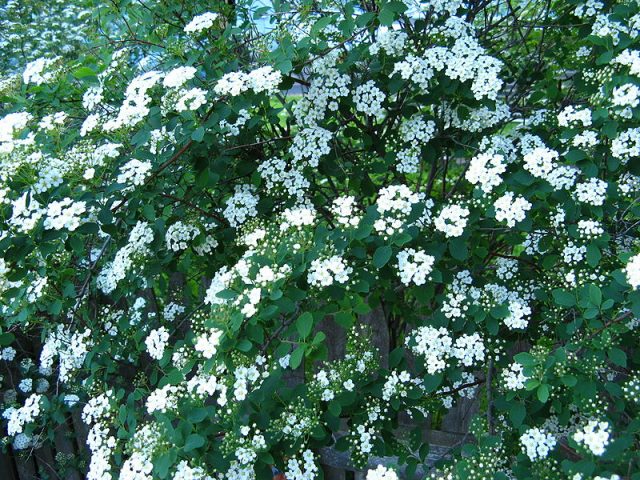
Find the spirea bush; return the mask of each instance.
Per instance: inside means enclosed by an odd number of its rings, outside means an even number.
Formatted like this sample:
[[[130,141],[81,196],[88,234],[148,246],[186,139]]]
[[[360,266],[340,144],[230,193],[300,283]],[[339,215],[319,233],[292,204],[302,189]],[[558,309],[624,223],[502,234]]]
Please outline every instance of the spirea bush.
[[[638,347],[640,320],[640,40],[640,5],[634,1],[567,0],[287,1],[274,4],[121,0],[81,8],[63,21],[26,26],[29,19],[7,21],[0,86],[0,270],[3,445],[23,456],[53,440],[71,416],[80,416],[88,429],[86,466],[80,456],[71,462],[88,480],[263,480],[282,472],[287,480],[322,479],[319,452],[324,447],[349,451],[351,463],[371,480],[396,480],[399,476],[456,479],[640,479],[640,351]],[[462,399],[476,398],[477,413],[468,433],[430,470],[425,432]],[[8,2],[3,15],[20,8],[20,2]],[[385,466],[371,460],[389,456]]]

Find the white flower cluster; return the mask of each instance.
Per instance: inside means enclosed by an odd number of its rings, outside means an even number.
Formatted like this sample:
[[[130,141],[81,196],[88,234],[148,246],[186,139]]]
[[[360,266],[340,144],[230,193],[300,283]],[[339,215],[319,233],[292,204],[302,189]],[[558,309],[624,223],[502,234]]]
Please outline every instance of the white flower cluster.
[[[587,424],[573,434],[573,439],[578,443],[586,447],[593,454],[599,456],[604,454],[610,441],[610,428],[608,422],[604,421],[590,420]]]
[[[602,223],[596,220],[579,220],[577,225],[577,229],[579,234],[581,238],[586,239],[591,239],[596,238],[604,234],[605,231],[602,225]]]
[[[373,80],[369,80],[355,89],[353,100],[355,104],[356,110],[370,116],[380,119],[384,117],[386,111],[382,108],[382,104],[385,100],[386,96],[383,91],[378,88]]]
[[[40,356],[40,369],[51,369],[55,358],[58,357],[59,361],[59,380],[64,383],[68,382],[74,371],[81,368],[89,349],[92,345],[92,335],[91,330],[87,329],[83,331],[72,333],[61,324],[56,329],[50,332],[47,337],[42,348]]]
[[[525,383],[528,378],[523,373],[523,366],[517,362],[513,362],[507,370],[503,372],[503,379],[506,389],[511,390],[519,390],[525,388]]]
[[[412,335],[407,338],[407,344],[415,354],[423,357],[428,374],[433,375],[444,371],[447,366],[448,359],[452,357],[457,359],[459,363],[465,366],[470,366],[477,362],[483,362],[486,349],[482,339],[479,334],[465,334],[456,339],[455,344],[452,338],[444,327],[436,328],[429,326],[424,326],[415,329]]]
[[[345,259],[338,255],[334,255],[329,257],[316,259],[312,261],[308,271],[307,280],[310,285],[314,287],[323,287],[332,285],[336,283],[344,284],[348,282],[353,271],[353,267],[349,266]]]
[[[588,131],[588,130],[580,133],[575,136],[572,140],[572,145],[579,148],[587,148],[596,146],[598,143],[598,133],[594,131]]]
[[[68,116],[65,112],[60,111],[53,114],[47,115],[42,118],[38,125],[40,129],[46,131],[50,131],[54,130],[59,126],[63,125]]]
[[[184,32],[189,33],[196,33],[209,28],[213,25],[214,21],[220,16],[218,14],[210,12],[206,12],[195,16],[184,28]]]
[[[45,210],[42,209],[38,201],[34,199],[31,192],[25,192],[21,197],[11,202],[12,210],[12,215],[8,222],[12,227],[16,228],[19,232],[27,233],[32,230],[45,213]]]
[[[638,289],[640,286],[640,253],[631,257],[628,262],[624,269],[627,281],[633,289]]]
[[[356,199],[352,196],[343,196],[335,198],[330,208],[331,213],[333,214],[336,222],[340,225],[347,227],[357,227],[362,217],[355,212],[356,206]]]
[[[596,178],[589,178],[588,180],[581,182],[576,185],[574,194],[577,200],[581,202],[596,206],[602,206],[606,199],[606,194],[608,185],[606,181]]]
[[[174,474],[172,480],[214,480],[213,477],[209,476],[202,467],[191,467],[186,460],[182,460],[177,466]]]
[[[598,0],[588,0],[584,3],[582,3],[577,6],[574,11],[574,15],[581,18],[590,17],[594,16],[603,8],[604,4]]]
[[[206,333],[201,334],[196,338],[195,347],[194,345],[195,350],[201,353],[203,357],[209,359],[213,357],[217,351],[217,348],[220,342],[221,337],[223,333],[221,330],[213,328]]]
[[[557,118],[559,126],[563,127],[576,126],[580,124],[584,127],[592,126],[592,118],[591,111],[587,108],[578,109],[571,105],[566,107],[559,113]]]
[[[559,165],[557,161],[559,154],[555,151],[542,146],[538,146],[525,153],[524,158],[524,168],[531,173],[534,177],[541,178],[550,183],[555,190],[568,189],[574,185],[578,172],[576,168],[571,166]]]
[[[127,185],[131,187],[136,186],[141,186],[149,175],[152,169],[152,164],[147,161],[141,161],[137,159],[132,159],[121,167],[120,173],[116,179],[117,183]]]
[[[282,80],[282,75],[280,71],[275,70],[270,66],[265,66],[252,71],[248,73],[240,72],[231,72],[224,75],[216,84],[213,88],[214,92],[219,96],[237,96],[251,89],[255,93],[262,93],[275,94],[279,91],[278,88]]]
[[[82,410],[82,420],[88,425],[95,423],[89,432],[87,443],[91,452],[91,458],[87,476],[87,480],[103,480],[112,478],[110,472],[111,468],[109,461],[112,452],[116,445],[116,440],[114,436],[109,434],[109,415],[111,408],[111,401],[114,393],[110,390],[90,399]]]
[[[197,87],[189,89],[182,89],[176,92],[175,110],[178,112],[195,111],[207,103],[206,91]],[[171,95],[167,97],[168,101],[172,96]]]
[[[293,140],[290,150],[295,165],[317,167],[321,157],[330,153],[331,151],[330,143],[333,137],[331,132],[318,126],[312,126],[301,130],[297,133]]]
[[[232,227],[236,228],[240,226],[258,213],[256,209],[259,199],[254,186],[249,184],[236,185],[233,196],[226,201],[226,207],[222,214]]]
[[[370,45],[369,49],[370,55],[378,55],[381,50],[390,56],[398,56],[403,53],[408,37],[406,33],[400,31],[390,30],[380,30],[377,34],[375,42]]]
[[[396,168],[402,173],[417,173],[419,169],[421,153],[421,147],[427,143],[433,138],[436,127],[435,123],[431,120],[425,121],[423,117],[419,115],[414,115],[409,119],[402,122],[400,126],[400,135],[403,142],[408,143],[408,147],[401,150],[397,153],[398,163]]]
[[[82,104],[86,110],[91,111],[101,104],[104,98],[104,88],[101,86],[92,86],[87,89],[83,95]]]
[[[470,212],[468,208],[457,204],[452,204],[443,207],[438,216],[434,220],[434,225],[437,230],[443,232],[447,238],[458,237],[462,235],[467,224]]]
[[[119,476],[119,480],[153,480],[152,472],[153,468],[152,457],[162,437],[162,433],[158,424],[151,423],[143,426],[135,431],[131,444],[132,455],[123,463]]]
[[[434,75],[435,71],[443,71],[449,78],[459,80],[460,82],[471,81],[471,89],[476,99],[480,100],[484,98],[495,100],[503,84],[499,75],[502,65],[501,61],[487,55],[476,39],[468,35],[464,35],[454,41],[452,48],[439,46],[427,48],[422,57],[407,55],[406,59],[396,63],[392,74],[399,73],[403,79],[410,80],[424,90],[428,90],[430,80]]]
[[[640,75],[640,51],[634,50],[625,49],[611,62],[617,64],[626,66],[630,68],[630,74],[636,76]]]
[[[284,160],[277,158],[272,158],[262,161],[258,167],[258,171],[264,181],[264,185],[268,193],[275,193],[278,189],[282,189],[291,197],[298,199],[302,199],[309,187],[310,183],[304,176],[301,170],[296,168],[287,169],[287,164]]]
[[[435,257],[427,254],[421,250],[416,250],[412,248],[408,248],[399,252],[397,256],[398,263],[397,264],[401,282],[407,286],[413,283],[419,286],[425,284],[429,275],[434,267]]]
[[[118,283],[124,279],[133,266],[136,259],[147,255],[150,251],[148,246],[153,240],[153,231],[147,222],[138,222],[132,230],[129,236],[128,243],[116,253],[114,260],[103,268],[98,277],[97,282],[98,288],[106,294],[110,293],[116,288]]]
[[[619,87],[614,88],[613,92],[612,105],[615,107],[619,107],[622,109],[616,113],[622,117],[628,119],[632,118],[633,114],[632,108],[637,107],[640,102],[640,88],[633,84],[628,83]]]
[[[57,73],[55,69],[51,68],[57,63],[58,59],[57,57],[51,58],[42,58],[42,57],[30,62],[26,65],[22,75],[23,82],[27,85],[30,84],[41,85],[54,79]]]
[[[3,412],[2,417],[8,420],[7,431],[8,435],[14,435],[22,433],[25,425],[34,421],[41,412],[40,401],[43,397],[42,395],[33,393],[25,400],[25,404],[19,408],[10,407]]]
[[[398,480],[398,476],[396,472],[392,469],[388,468],[381,464],[374,469],[369,469],[366,476],[366,480]]]
[[[189,66],[181,66],[173,69],[166,73],[163,80],[163,86],[166,88],[178,88],[184,85],[188,81],[192,79],[195,75],[197,71],[195,67]]]
[[[630,128],[620,133],[611,143],[611,152],[613,156],[620,159],[626,163],[629,159],[640,156],[640,128]]]
[[[395,370],[389,374],[383,386],[382,393],[382,397],[383,401],[388,402],[391,398],[398,397],[403,398],[408,395],[408,389],[412,386],[419,386],[423,383],[420,379],[412,378],[408,371],[403,371],[399,373]]]
[[[350,92],[349,86],[351,81],[348,75],[342,74],[335,68],[330,67],[328,68],[314,68],[316,75],[312,80],[308,91],[294,106],[293,112],[298,124],[305,126],[317,126],[318,122],[324,119],[327,110],[332,111],[338,110],[339,106],[339,100],[349,96]],[[329,60],[335,57],[330,53],[323,60]]]
[[[475,185],[479,185],[481,189],[485,194],[490,192],[502,183],[502,179],[501,175],[506,172],[506,167],[503,156],[499,154],[493,154],[483,153],[476,156],[471,160],[467,171],[465,177],[469,182]]]
[[[233,124],[224,119],[219,122],[219,126],[225,137],[229,137],[238,136],[240,133],[240,129],[250,120],[251,116],[250,112],[246,109],[242,109],[238,112],[237,119]]]
[[[162,359],[169,337],[169,333],[165,327],[161,327],[150,331],[149,335],[145,338],[145,343],[147,351],[152,358],[158,360]]]
[[[149,71],[139,75],[132,80],[125,91],[125,98],[115,117],[108,119],[103,125],[103,131],[110,132],[123,128],[129,128],[133,127],[145,119],[149,112],[152,99],[148,92],[160,81],[163,76],[163,72],[153,71]]]
[[[529,318],[532,312],[530,306],[522,299],[516,296],[509,301],[508,308],[509,312],[508,316],[503,320],[505,325],[510,329],[523,329],[527,327]]]
[[[168,249],[176,252],[187,249],[195,238],[201,233],[197,226],[187,223],[181,221],[177,221],[168,228],[165,235],[166,244]]]
[[[146,144],[149,148],[149,152],[154,155],[162,152],[166,149],[172,145],[176,143],[175,133],[167,130],[166,126],[161,127],[163,128],[153,130],[149,133],[150,137]]]
[[[86,203],[82,201],[75,201],[67,197],[60,201],[54,201],[49,204],[46,211],[46,217],[43,224],[44,228],[57,230],[66,229],[70,231],[76,230],[85,220],[81,217],[86,211]]]
[[[155,390],[148,395],[145,405],[148,413],[151,414],[155,412],[159,412],[166,413],[177,408],[179,399],[182,392],[179,386],[169,384]]]
[[[484,361],[486,349],[482,338],[477,332],[472,334],[465,334],[457,338],[451,351],[452,356],[458,360],[460,364],[468,367],[475,364],[479,364]]]
[[[516,223],[523,221],[526,217],[526,212],[530,210],[533,205],[523,197],[517,196],[512,192],[508,192],[494,202],[495,214],[496,221],[506,221],[508,227],[514,227]]]
[[[233,396],[235,400],[240,401],[245,400],[250,391],[250,387],[258,388],[264,379],[269,376],[269,371],[263,367],[267,366],[265,356],[258,355],[255,359],[254,363],[248,366],[243,365],[236,367],[234,373]]]
[[[176,303],[173,302],[166,304],[163,310],[163,316],[165,320],[169,322],[173,322],[178,316],[185,312],[185,307]]]
[[[520,440],[523,452],[533,461],[545,459],[557,443],[555,436],[538,428],[531,428],[521,435]]]
[[[0,153],[11,153],[14,149],[16,145],[20,143],[19,141],[14,139],[14,136],[25,128],[30,120],[34,117],[27,112],[14,112],[6,115],[0,119]]]
[[[442,307],[442,311],[447,318],[460,318],[465,314],[469,307],[468,295],[473,291],[474,287],[471,286],[472,280],[470,273],[467,269],[456,274],[453,282],[449,285],[447,295]]]
[[[430,214],[430,209],[434,203],[431,199],[425,201],[425,194],[412,192],[408,186],[404,185],[392,185],[380,189],[376,203],[377,210],[380,214],[380,218],[374,222],[374,229],[385,237],[392,235],[401,231],[409,225],[406,224],[414,206],[421,203],[425,205],[425,213],[420,221],[425,224]]]
[[[284,473],[285,479],[298,480],[313,480],[318,477],[319,469],[315,462],[314,456],[311,450],[307,449],[302,454],[302,460],[299,460],[294,457],[292,457],[287,460],[287,465]]]

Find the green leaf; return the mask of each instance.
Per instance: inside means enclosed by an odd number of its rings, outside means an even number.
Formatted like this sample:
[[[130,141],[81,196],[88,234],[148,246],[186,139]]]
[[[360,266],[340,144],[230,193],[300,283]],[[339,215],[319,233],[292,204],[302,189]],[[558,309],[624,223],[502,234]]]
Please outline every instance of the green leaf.
[[[199,423],[206,419],[209,413],[206,407],[198,407],[190,409],[187,415],[187,419],[191,422],[195,424]]]
[[[459,238],[454,238],[449,241],[448,246],[449,251],[454,259],[461,261],[466,260],[468,256],[468,248],[464,239],[457,237]]]
[[[80,79],[88,77],[95,77],[96,73],[90,68],[85,66],[86,67],[81,67],[75,70],[72,74],[75,78]]]
[[[353,315],[350,311],[341,311],[336,313],[334,317],[335,322],[339,325],[346,329],[350,328],[353,324],[354,319]]]
[[[597,285],[590,284],[589,287],[589,299],[593,305],[597,306],[601,306],[600,305],[602,301],[602,293],[599,287],[595,286]]]
[[[536,394],[537,392],[537,397],[540,402],[542,403],[546,403],[549,397],[549,389],[548,385],[544,384],[541,384],[538,388]]]
[[[520,365],[525,366],[533,366],[537,364],[535,357],[529,353],[527,352],[522,352],[515,355],[514,358]]]
[[[198,434],[191,434],[187,437],[183,451],[188,452],[201,447],[205,444],[205,438]]]
[[[305,346],[303,345],[299,345],[295,351],[291,354],[290,361],[290,366],[293,370],[297,368],[301,365],[305,350]]]
[[[567,291],[560,289],[555,289],[552,293],[554,299],[557,304],[562,306],[569,307],[574,306],[576,302],[575,296]]]
[[[516,428],[521,425],[526,415],[526,410],[524,404],[520,402],[515,402],[511,404],[509,411],[509,416],[513,424]]]
[[[200,143],[203,139],[205,131],[204,127],[200,126],[192,133],[191,138],[195,141]]]
[[[392,255],[392,248],[386,245],[377,248],[374,254],[373,259],[373,263],[376,268],[381,268],[388,263]]]
[[[296,321],[296,328],[299,333],[301,338],[307,338],[311,332],[313,325],[313,315],[309,312],[304,312]]]
[[[586,255],[587,263],[592,267],[596,267],[599,263],[602,255],[599,249],[596,245],[592,243],[587,246],[587,251]]]
[[[626,353],[622,350],[615,347],[609,348],[608,355],[609,359],[614,363],[622,367],[627,367],[627,357]]]

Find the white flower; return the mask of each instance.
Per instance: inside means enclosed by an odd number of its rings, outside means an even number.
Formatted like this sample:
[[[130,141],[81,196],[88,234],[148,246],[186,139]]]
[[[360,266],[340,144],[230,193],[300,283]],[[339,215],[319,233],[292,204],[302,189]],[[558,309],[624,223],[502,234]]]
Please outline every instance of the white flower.
[[[586,181],[579,183],[575,187],[575,196],[578,201],[590,204],[596,206],[602,206],[606,199],[607,186],[608,186],[607,182],[596,178],[591,178]]]
[[[370,80],[365,83],[357,87],[354,94],[354,101],[356,110],[370,116],[378,118],[384,117],[385,111],[382,107],[382,104],[386,98],[386,95],[375,84],[374,80]]]
[[[434,220],[434,225],[436,229],[444,233],[446,237],[458,237],[462,235],[466,226],[470,212],[468,208],[455,204],[451,205],[445,206]]]
[[[207,103],[206,95],[206,91],[197,87],[187,90],[180,90],[178,100],[175,106],[176,111],[180,112],[189,111],[194,111]]]
[[[214,21],[220,16],[218,14],[209,12],[204,13],[196,16],[183,28],[186,33],[196,33],[209,28],[213,25]]]
[[[557,442],[554,436],[538,428],[530,428],[520,438],[522,449],[532,461],[541,460],[547,457],[552,449],[554,448]]]
[[[311,286],[317,287],[324,286],[330,286],[335,282],[343,284],[349,281],[349,277],[353,272],[353,268],[348,265],[345,259],[337,255],[326,258],[322,258],[313,260],[308,271],[307,280]]]
[[[167,88],[176,88],[180,87],[189,80],[190,80],[194,77],[197,70],[193,67],[189,66],[181,66],[183,67],[178,67],[166,73],[165,77],[163,81],[163,86]]]
[[[204,358],[210,359],[215,355],[218,346],[220,342],[220,339],[223,333],[220,329],[211,329],[208,334],[202,334],[198,336],[195,345],[195,350],[201,352]]]
[[[149,175],[152,169],[152,164],[147,161],[141,161],[136,159],[132,159],[121,167],[120,173],[117,178],[117,183],[133,186],[141,186]]]
[[[152,358],[159,360],[163,357],[166,345],[169,338],[169,334],[165,327],[161,327],[151,331],[147,337],[145,341],[147,351]]]
[[[222,214],[232,227],[238,227],[251,218],[258,214],[256,207],[260,198],[254,193],[256,189],[253,185],[247,184],[243,185],[236,185],[234,195],[227,200],[225,209]]]
[[[610,428],[608,422],[604,421],[590,420],[585,426],[578,430],[573,435],[573,439],[578,443],[583,445],[591,451],[595,455],[599,456],[603,455],[610,440]]]
[[[627,281],[633,289],[638,289],[640,286],[640,254],[631,257],[628,262],[624,269],[624,273],[626,274]]]
[[[378,465],[376,469],[369,469],[366,476],[366,480],[398,480],[398,475],[394,470],[386,468],[384,465]]]
[[[508,227],[514,227],[516,223],[523,221],[526,217],[526,212],[530,210],[533,205],[523,197],[517,196],[512,192],[508,192],[494,202],[495,214],[496,221],[506,221]]]
[[[506,167],[503,156],[498,154],[479,154],[471,160],[469,167],[464,177],[472,184],[479,184],[481,189],[485,193],[489,193],[496,187],[502,183],[501,175],[506,171]]]
[[[397,256],[398,262],[398,268],[401,282],[407,286],[413,283],[419,286],[424,284],[432,270],[435,261],[435,257],[428,255],[423,251],[410,248],[400,251]]]

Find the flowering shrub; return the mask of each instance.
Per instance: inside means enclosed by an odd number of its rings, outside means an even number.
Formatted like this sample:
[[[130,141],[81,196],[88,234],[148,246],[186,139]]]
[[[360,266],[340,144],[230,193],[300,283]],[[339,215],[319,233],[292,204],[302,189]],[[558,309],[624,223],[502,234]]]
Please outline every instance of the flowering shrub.
[[[54,48],[63,35],[20,34],[20,21],[3,21],[15,34],[0,37],[5,54],[0,79],[0,295],[4,446],[27,451],[52,440],[70,415],[79,412],[88,429],[86,479],[262,480],[280,472],[289,480],[309,480],[320,477],[319,448],[349,449],[353,465],[365,469],[373,457],[392,457],[395,465],[373,465],[367,479],[408,477],[426,462],[429,447],[422,432],[429,416],[434,424],[462,398],[476,398],[480,409],[470,431],[429,474],[430,478],[510,478],[589,479],[640,478],[639,390],[640,262],[638,231],[640,185],[640,7],[636,2],[567,1],[463,1],[275,2],[269,6],[238,2],[142,2],[106,2],[91,13],[71,15],[73,48]],[[381,346],[371,318],[382,318],[389,341]],[[400,419],[411,419],[413,434],[397,429]],[[17,1],[0,10],[9,17]]]

